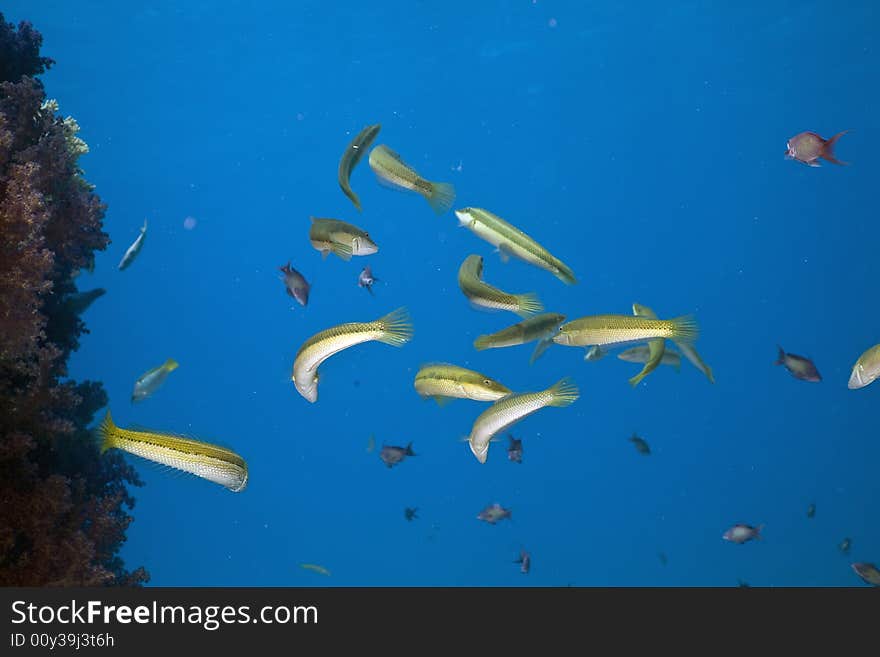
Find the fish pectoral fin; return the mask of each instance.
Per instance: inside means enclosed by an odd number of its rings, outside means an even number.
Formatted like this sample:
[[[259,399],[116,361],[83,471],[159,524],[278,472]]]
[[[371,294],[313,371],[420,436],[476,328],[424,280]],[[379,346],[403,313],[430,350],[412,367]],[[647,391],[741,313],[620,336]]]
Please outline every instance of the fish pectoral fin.
[[[546,339],[539,340],[530,358],[529,364],[531,365],[543,355],[546,351],[553,343],[552,339],[548,339],[544,338]]]
[[[453,401],[453,398],[439,395],[434,395],[433,398],[439,407],[442,408],[446,406]]]
[[[331,247],[331,251],[336,255],[345,261],[349,261],[351,258],[353,253],[352,246],[344,244],[338,243],[334,243]]]
[[[508,252],[500,246],[496,248],[496,251],[499,255],[501,262],[507,264],[510,260],[510,256]]]

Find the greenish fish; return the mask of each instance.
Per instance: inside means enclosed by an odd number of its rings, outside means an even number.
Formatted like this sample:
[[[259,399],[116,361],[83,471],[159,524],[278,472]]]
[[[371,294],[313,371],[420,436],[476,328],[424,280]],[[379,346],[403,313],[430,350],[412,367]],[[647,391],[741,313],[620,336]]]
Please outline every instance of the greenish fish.
[[[319,218],[311,217],[309,236],[312,246],[322,254],[322,258],[326,258],[329,253],[333,253],[345,261],[350,260],[352,256],[366,256],[378,252],[378,247],[367,232],[358,227],[343,221],[329,218]]]
[[[381,128],[380,124],[365,126],[353,139],[344,152],[339,164],[338,173],[338,182],[343,192],[354,204],[360,212],[362,208],[358,195],[350,188],[350,177],[353,170],[368,149],[379,132]]]
[[[502,384],[479,372],[447,363],[432,363],[421,366],[414,379],[414,386],[419,395],[425,398],[434,398],[439,404],[445,399],[458,398],[492,402],[511,394],[511,390]]]
[[[503,259],[512,256],[552,273],[566,284],[575,284],[577,281],[571,269],[528,235],[496,215],[484,209],[469,207],[454,211],[462,227],[466,227],[478,237],[496,247],[501,254]]]
[[[865,351],[858,359],[852,369],[851,376],[848,383],[848,389],[858,389],[867,386],[880,376],[880,343]]]
[[[648,354],[642,370],[628,381],[634,387],[649,374],[655,370],[661,363],[665,352],[665,339],[657,338],[649,341],[647,346]],[[650,308],[634,302],[633,307],[633,316],[646,317],[652,319],[658,319],[656,313]]]
[[[524,320],[514,325],[492,334],[481,335],[474,342],[475,350],[481,350],[499,348],[524,344],[537,340],[538,343],[530,359],[530,364],[537,360],[552,343],[552,339],[559,327],[565,320],[567,316],[557,313],[544,313]]]
[[[627,349],[619,354],[617,358],[626,362],[643,364],[647,363],[650,357],[650,350],[648,345],[638,345]],[[665,349],[660,362],[661,365],[666,365],[673,366],[677,369],[680,369],[681,361],[681,354],[671,350]]]
[[[165,381],[169,373],[173,371],[179,367],[178,362],[172,359],[168,359],[165,363],[146,372],[136,381],[131,399],[132,402],[136,402],[141,401],[152,395]]]
[[[546,407],[566,407],[575,402],[579,396],[578,388],[571,380],[564,378],[546,390],[528,393],[512,394],[494,403],[477,418],[473,425],[468,440],[472,452],[480,463],[486,463],[489,444],[494,436],[519,421]]]
[[[463,261],[458,273],[458,282],[461,290],[474,306],[490,310],[506,310],[513,312],[522,317],[527,317],[541,311],[543,307],[536,294],[532,293],[518,294],[509,294],[487,283],[482,280],[483,268],[483,257],[476,255],[470,255]]]
[[[713,370],[702,359],[696,349],[693,345],[685,342],[681,342],[673,340],[674,343],[688,360],[707,377],[710,383],[714,384],[715,382]]]
[[[329,576],[331,575],[330,571],[326,568],[320,565],[307,563],[303,563],[299,565],[302,568],[325,576]]]
[[[618,345],[645,342],[655,338],[666,338],[684,342],[694,342],[698,336],[698,327],[694,318],[689,315],[667,320],[654,319],[638,316],[607,314],[601,315],[586,316],[563,324],[554,338],[555,343],[567,346]]]
[[[371,151],[368,162],[379,181],[393,188],[417,192],[426,198],[433,210],[439,215],[449,211],[455,199],[455,192],[453,184],[428,181],[420,176],[415,169],[404,162],[399,154],[384,145],[378,145]]]

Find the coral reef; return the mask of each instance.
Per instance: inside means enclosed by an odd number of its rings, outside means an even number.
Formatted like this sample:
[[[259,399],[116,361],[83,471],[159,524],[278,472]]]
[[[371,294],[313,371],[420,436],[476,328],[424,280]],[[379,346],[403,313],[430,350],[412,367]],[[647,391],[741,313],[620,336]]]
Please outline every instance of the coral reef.
[[[38,54],[43,37],[24,21],[17,30],[0,15],[0,586],[34,586],[135,585],[150,579],[142,567],[129,573],[117,554],[132,518],[127,512],[135,504],[126,486],[141,485],[134,470],[115,454],[101,455],[88,427],[97,411],[107,404],[107,396],[99,382],[74,382],[67,378],[66,361],[87,329],[78,316],[85,308],[74,282],[77,270],[94,266],[94,251],[106,249],[110,238],[101,230],[105,207],[84,178],[76,160],[88,148],[77,136],[78,127],[74,119],[57,116],[58,103],[46,99],[42,84],[35,77],[55,62]]]

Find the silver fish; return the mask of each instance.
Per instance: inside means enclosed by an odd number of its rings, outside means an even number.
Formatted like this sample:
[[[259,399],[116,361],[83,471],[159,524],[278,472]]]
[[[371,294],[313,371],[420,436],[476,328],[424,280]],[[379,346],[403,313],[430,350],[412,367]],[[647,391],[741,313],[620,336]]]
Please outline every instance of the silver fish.
[[[147,220],[145,219],[143,227],[142,227],[139,235],[125,253],[118,266],[118,270],[123,270],[130,266],[143,247],[147,229]]]

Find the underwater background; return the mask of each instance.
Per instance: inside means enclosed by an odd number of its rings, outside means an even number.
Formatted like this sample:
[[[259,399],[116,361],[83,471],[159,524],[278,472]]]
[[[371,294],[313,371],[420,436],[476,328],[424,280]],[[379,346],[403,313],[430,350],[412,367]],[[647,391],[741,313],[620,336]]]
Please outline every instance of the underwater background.
[[[30,20],[43,36],[42,52],[58,63],[40,78],[65,113],[75,116],[90,150],[79,162],[109,208],[103,223],[113,242],[77,285],[108,290],[83,316],[90,332],[70,361],[70,377],[103,381],[116,424],[177,432],[230,447],[247,459],[250,480],[241,494],[128,457],[143,479],[122,555],[128,566],[145,565],[152,585],[360,586],[364,585],[725,586],[857,586],[850,562],[880,560],[877,406],[880,388],[846,389],[857,356],[880,340],[880,312],[871,291],[880,274],[875,201],[878,99],[877,6],[871,2],[635,2],[186,2],[9,2],[3,3],[7,21]],[[457,268],[469,253],[485,256],[484,279],[508,291],[536,291],[547,310],[577,316],[630,312],[633,302],[649,305],[663,318],[693,313],[701,327],[697,348],[715,373],[714,384],[688,363],[656,370],[634,389],[626,382],[640,367],[611,357],[585,363],[583,349],[554,346],[530,367],[531,345],[476,352],[472,340],[520,321],[513,314],[476,312],[457,287]],[[423,198],[378,186],[365,157],[350,180],[365,209],[359,213],[340,190],[335,172],[344,149],[361,127],[381,122],[378,140],[402,154],[425,178],[455,184],[455,208],[486,207],[528,233],[571,267],[580,281],[572,287],[516,259],[505,264],[491,246],[458,226],[453,211],[437,217]],[[481,466],[461,439],[486,405],[463,399],[441,407],[416,395],[412,380],[421,363],[443,360],[483,372],[517,391],[541,390],[570,375],[582,393],[572,407],[541,410],[509,431],[524,442],[521,465],[506,458],[507,431]],[[289,379],[295,353],[309,336],[336,323],[373,320],[401,305],[413,315],[415,338],[399,350],[372,342],[340,353],[323,364],[319,402],[306,403]],[[322,257],[308,241],[309,216],[338,218],[368,229],[380,252],[349,261]],[[836,153],[851,166],[813,168],[783,158],[787,139],[807,129],[827,137],[846,129]],[[134,380],[171,357],[181,365],[151,398],[131,403]],[[775,365],[777,346],[813,359],[824,380],[807,384]],[[277,269],[289,261],[313,286],[306,308],[287,297]],[[764,524],[763,539],[737,545],[721,539],[726,528],[739,523]],[[386,469],[377,448],[411,442],[417,456]],[[146,218],[149,228],[143,251],[125,272],[116,267]],[[489,526],[475,516],[494,501],[512,510],[512,518]],[[366,263],[379,279],[372,296],[356,284]],[[641,456],[627,439],[637,432],[653,453]],[[514,562],[522,549],[532,556],[528,575]],[[325,566],[330,577],[299,567],[303,562]],[[844,537],[853,539],[849,555],[837,549]],[[407,522],[404,507],[418,507],[418,518]]]

